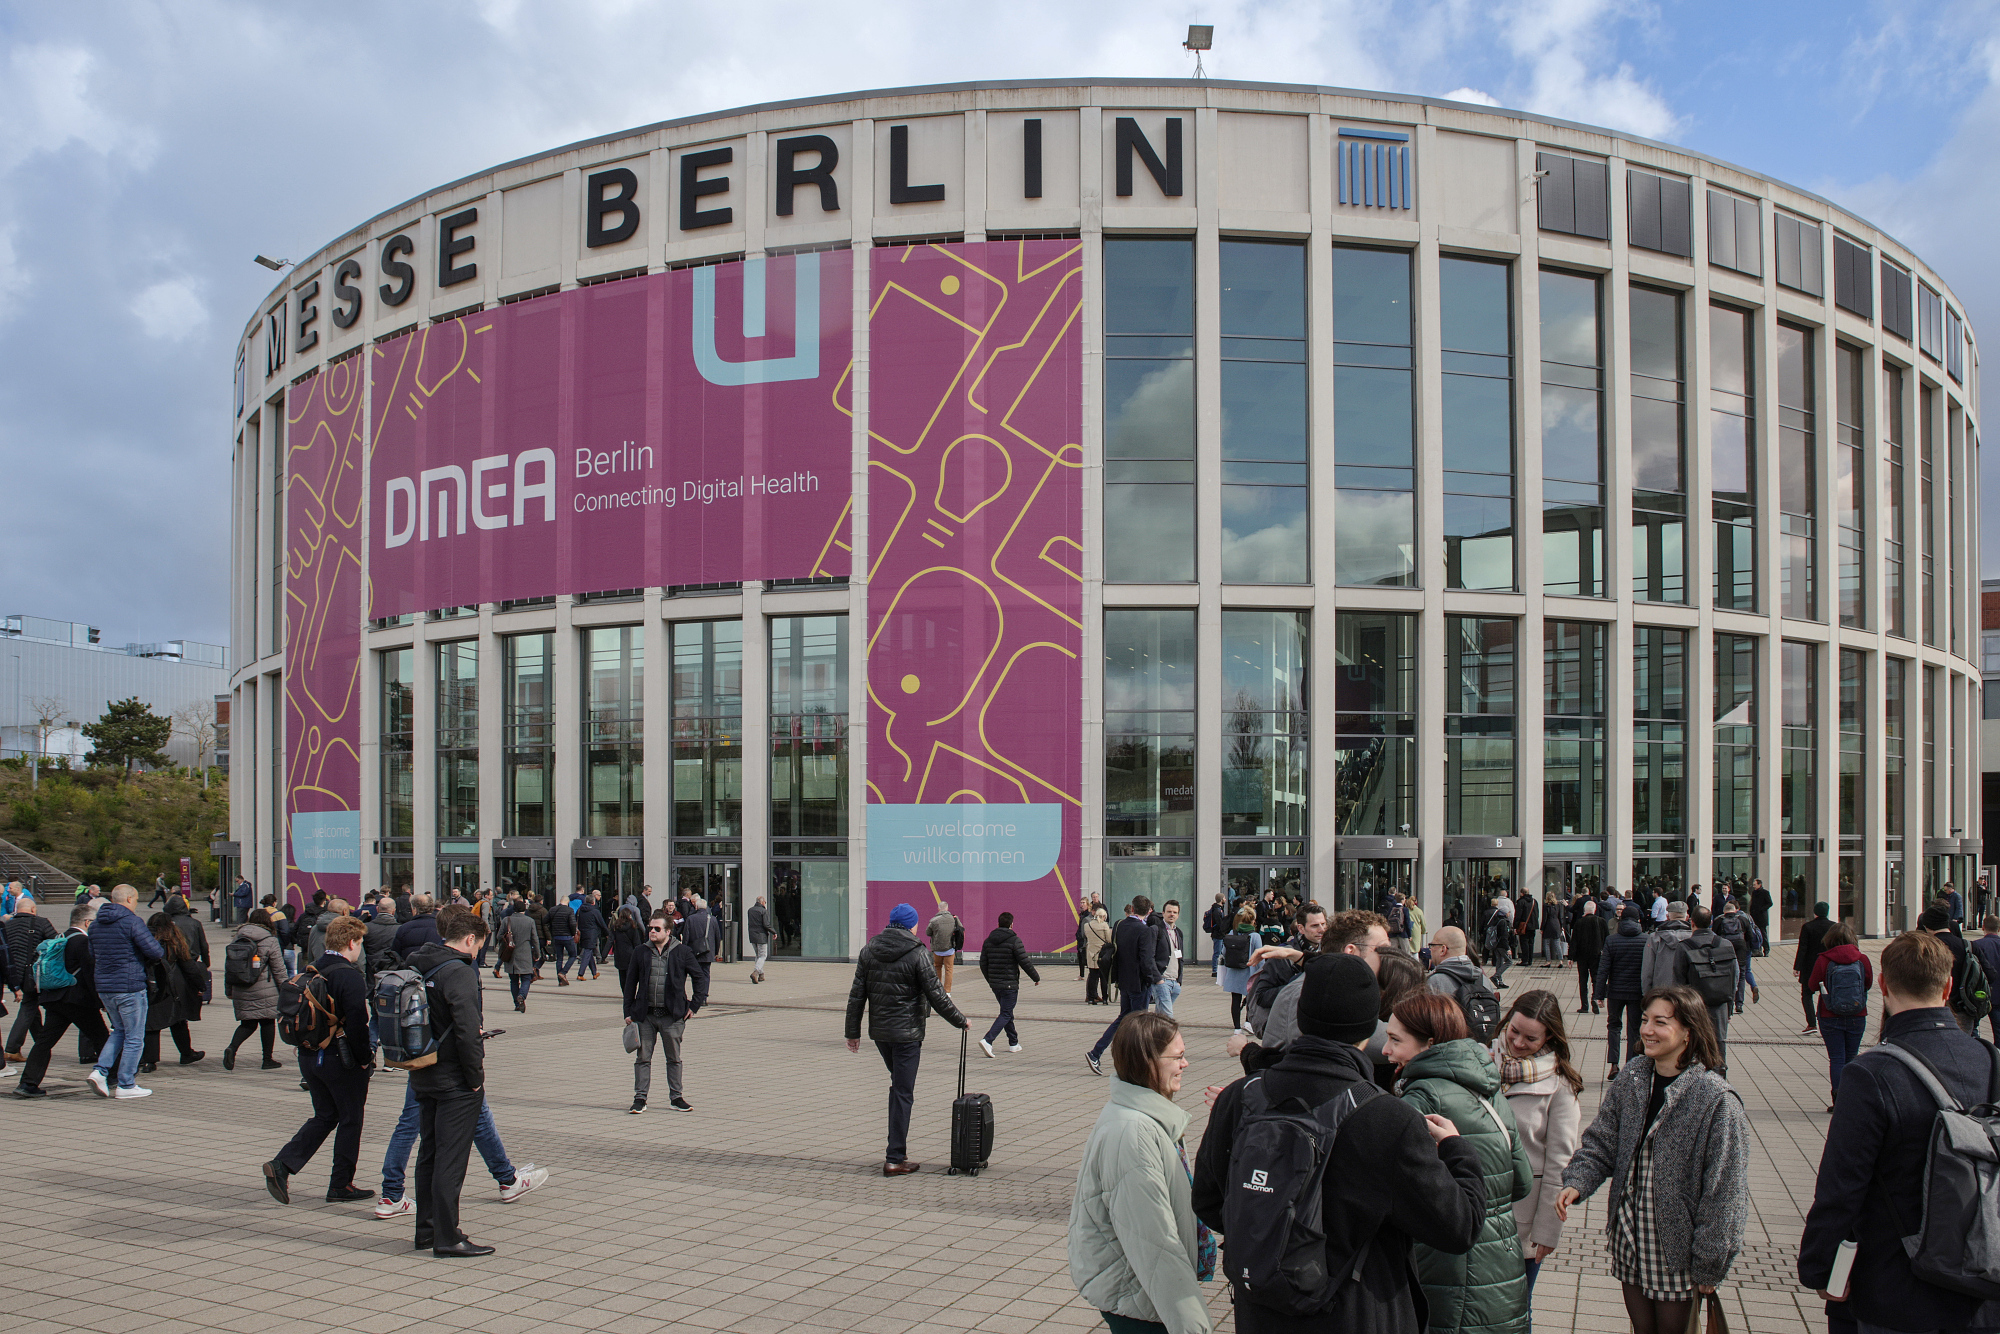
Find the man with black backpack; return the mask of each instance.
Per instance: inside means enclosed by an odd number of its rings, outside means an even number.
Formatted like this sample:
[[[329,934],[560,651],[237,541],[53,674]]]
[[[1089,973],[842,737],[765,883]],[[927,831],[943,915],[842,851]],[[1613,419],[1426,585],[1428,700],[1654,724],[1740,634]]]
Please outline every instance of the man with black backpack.
[[[421,946],[407,963],[426,978],[425,993],[437,1045],[435,1063],[411,1070],[410,1083],[419,1102],[421,1138],[415,1170],[415,1244],[442,1259],[492,1255],[494,1247],[473,1244],[459,1227],[459,1200],[475,1130],[484,1104],[484,1080],[481,984],[474,958],[487,929],[472,908],[450,904],[437,915],[440,942]]]
[[[1467,1024],[1469,1036],[1483,1045],[1490,1042],[1495,1035],[1500,1013],[1499,998],[1479,967],[1468,955],[1465,934],[1456,927],[1444,927],[1434,934],[1431,943],[1432,972],[1426,982],[1431,990],[1450,997],[1458,1003]]]
[[[1796,1265],[1799,1280],[1828,1300],[1829,1323],[1862,1331],[1911,1330],[1950,1332],[1972,1329],[1982,1302],[2000,1296],[2000,1290],[1971,1276],[2000,1270],[2000,1237],[1975,1225],[1981,1208],[1992,1208],[1977,1192],[1952,1191],[1953,1144],[1935,1139],[1945,1117],[1936,1092],[1976,1111],[1960,1121],[1982,1148],[1993,1132],[1992,1103],[2000,1100],[2000,1051],[1960,1031],[1947,1001],[1952,987],[1952,954],[1940,938],[1923,930],[1900,934],[1882,951],[1879,987],[1885,1001],[1880,1043],[1846,1065],[1827,1136]],[[1843,1241],[1857,1243],[1849,1280],[1843,1292],[1826,1291]]]
[[[1962,1030],[1969,1034],[1976,1033],[1980,1021],[1993,1012],[1992,992],[1979,959],[1972,954],[1966,941],[1954,930],[1947,908],[1940,903],[1935,903],[1919,917],[1918,929],[1933,935],[1945,945],[1952,958],[1952,986],[1949,1009]]]
[[[373,1192],[354,1184],[370,1077],[374,1066],[368,990],[360,967],[368,926],[355,917],[344,915],[326,919],[324,955],[280,986],[280,1026],[285,1038],[298,1048],[300,1071],[312,1100],[313,1114],[262,1171],[268,1191],[280,1203],[290,1203],[288,1177],[303,1170],[329,1134],[334,1136],[334,1154],[326,1201],[349,1202],[372,1199]]]
[[[1373,1086],[1370,1060],[1361,1049],[1375,1033],[1381,997],[1374,973],[1360,957],[1324,953],[1308,962],[1299,999],[1298,1030],[1278,1064],[1220,1091],[1194,1165],[1191,1202],[1198,1219],[1226,1238],[1221,1272],[1232,1284],[1236,1327],[1240,1334],[1365,1330],[1373,1334],[1417,1334],[1427,1325],[1428,1307],[1410,1259],[1413,1241],[1453,1255],[1472,1249],[1487,1212],[1478,1154],[1445,1118],[1425,1115]]]
[[[1727,1077],[1727,1033],[1740,976],[1740,960],[1735,944],[1712,929],[1712,918],[1707,907],[1696,905],[1689,915],[1693,930],[1678,946],[1672,960],[1671,984],[1691,987],[1701,996],[1715,1030],[1723,1065],[1716,1073]]]
[[[1222,893],[1218,890],[1213,902],[1205,912],[1202,921],[1203,932],[1211,939],[1211,977],[1218,975],[1221,965],[1222,941],[1230,929],[1230,915]]]

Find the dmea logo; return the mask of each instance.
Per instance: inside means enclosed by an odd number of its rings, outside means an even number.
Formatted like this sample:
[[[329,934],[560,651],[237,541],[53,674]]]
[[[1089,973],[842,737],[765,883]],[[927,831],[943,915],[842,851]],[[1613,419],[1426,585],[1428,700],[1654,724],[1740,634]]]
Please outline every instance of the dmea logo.
[[[556,514],[556,461],[553,449],[539,447],[511,456],[512,517],[504,504],[497,513],[487,511],[487,501],[505,501],[511,484],[505,480],[488,480],[488,474],[509,475],[510,456],[502,454],[474,460],[469,470],[452,464],[423,470],[415,480],[406,476],[387,479],[384,490],[384,547],[396,548],[412,540],[427,541],[433,537],[432,517],[435,513],[435,537],[465,534],[469,513],[473,526],[487,531],[526,523],[530,501],[540,499],[541,520],[554,523]]]
[[[693,355],[698,370],[706,381],[722,388],[814,379],[820,376],[820,328],[819,253],[809,252],[795,256],[794,353],[789,357],[732,362],[722,359],[716,344],[716,265],[699,268],[693,272]],[[747,340],[766,336],[766,259],[754,258],[743,262],[742,337]]]

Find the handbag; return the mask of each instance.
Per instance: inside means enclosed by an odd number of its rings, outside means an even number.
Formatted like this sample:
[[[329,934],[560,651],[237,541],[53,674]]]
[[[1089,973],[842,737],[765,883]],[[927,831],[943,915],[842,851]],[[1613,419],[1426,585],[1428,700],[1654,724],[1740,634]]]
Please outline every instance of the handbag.
[[[636,1053],[640,1043],[639,1029],[636,1021],[628,1020],[624,1026],[622,1038],[624,1049],[627,1053]]]
[[[1692,1303],[1685,1334],[1730,1334],[1724,1308],[1718,1293],[1698,1294],[1697,1300]]]

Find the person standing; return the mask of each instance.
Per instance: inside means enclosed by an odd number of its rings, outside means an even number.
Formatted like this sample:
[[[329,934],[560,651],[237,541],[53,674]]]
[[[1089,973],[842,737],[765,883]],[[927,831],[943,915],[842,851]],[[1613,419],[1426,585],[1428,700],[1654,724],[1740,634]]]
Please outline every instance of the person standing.
[[[953,973],[957,944],[962,938],[962,927],[944,900],[939,900],[938,911],[927,924],[926,929],[934,969],[947,996],[952,995]]]
[[[1101,906],[1091,908],[1082,929],[1082,955],[1086,964],[1086,1004],[1108,1003],[1110,987],[1109,966],[1109,948],[1113,942],[1112,929]]]
[[[1629,908],[1621,915],[1616,934],[1607,939],[1598,967],[1597,985],[1608,1004],[1607,1022],[1608,1078],[1615,1079],[1619,1068],[1639,1052],[1644,989],[1642,984],[1645,940],[1641,931],[1636,908]],[[1620,1053],[1619,1033],[1622,1018],[1624,1030],[1623,1057]]]
[[[1156,952],[1162,975],[1152,990],[1152,1004],[1162,1013],[1172,1017],[1175,1003],[1183,989],[1184,939],[1182,930],[1178,925],[1180,906],[1177,901],[1169,900],[1162,906],[1156,928],[1159,943]]]
[[[234,924],[239,925],[246,921],[255,901],[255,892],[252,883],[239,873],[234,886],[233,893]]]
[[[746,931],[754,956],[751,978],[753,984],[759,984],[763,980],[774,933],[769,909],[763,896],[758,896],[746,915]]]
[[[636,910],[630,907],[620,907],[617,912],[610,934],[610,948],[619,983],[619,995],[623,995],[627,987],[630,968],[637,951],[646,944],[646,931],[636,915]]]
[[[1022,1050],[1014,1017],[1022,973],[1039,986],[1039,976],[1020,938],[1012,929],[1014,917],[1010,911],[998,915],[996,928],[982,944],[979,954],[980,972],[995,995],[1000,1012],[979,1044],[988,1058],[994,1057],[993,1040],[1004,1031],[1012,1054]]]
[[[1623,1285],[1624,1302],[1635,1334],[1682,1334],[1697,1296],[1717,1290],[1741,1249],[1748,1208],[1748,1124],[1740,1096],[1715,1071],[1721,1059],[1702,998],[1686,987],[1672,987],[1647,996],[1641,1035],[1645,1054],[1630,1061],[1608,1089],[1565,1172],[1556,1212],[1566,1223],[1570,1207],[1611,1183],[1606,1232],[1613,1274]]]
[[[697,895],[690,900],[693,906],[692,914],[684,915],[681,925],[681,938],[689,947],[704,970],[711,968],[718,956],[720,945],[720,926],[718,918],[710,909],[705,898]]]
[[[2000,916],[1988,914],[1982,920],[1983,936],[1969,943],[1969,948],[1980,961],[1987,978],[1989,991],[2000,997]],[[1996,1005],[1988,1016],[1990,1029],[1995,1043],[2000,1043],[2000,1005]]]
[[[1770,912],[1775,903],[1772,896],[1759,877],[1752,881],[1749,893],[1748,914],[1763,938],[1763,943],[1758,953],[1764,956],[1769,956],[1770,924]]]
[[[1219,976],[1221,988],[1231,996],[1232,1027],[1241,1027],[1243,1020],[1243,1010],[1252,977],[1251,959],[1258,945],[1255,906],[1246,900],[1236,913],[1229,933],[1224,937],[1218,952],[1222,961]]]
[[[1205,912],[1202,922],[1203,933],[1211,939],[1211,978],[1219,977],[1221,942],[1230,929],[1230,915],[1222,893],[1218,890],[1213,902]]]
[[[147,1014],[147,962],[164,958],[164,949],[136,914],[138,895],[134,886],[117,884],[89,929],[97,996],[109,1020],[109,1036],[86,1080],[99,1096],[135,1099],[150,1096],[151,1091],[135,1085],[135,1075],[142,1056]]]
[[[1171,1016],[1139,1013],[1123,1026],[1111,1049],[1115,1073],[1107,1103],[1086,1141],[1070,1213],[1067,1249],[1070,1275],[1083,1299],[1102,1312],[1114,1334],[1157,1329],[1176,1334],[1208,1334],[1212,1327],[1200,1284],[1214,1273],[1215,1243],[1194,1213],[1183,1137],[1191,1116],[1174,1102],[1187,1064],[1184,1040]]]
[[[100,1050],[108,1038],[94,985],[94,970],[88,930],[103,901],[88,898],[74,905],[69,920],[70,925],[59,951],[39,946],[34,964],[41,1012],[31,1049],[13,1094],[28,1099],[47,1096],[41,1085],[57,1045],[73,1025],[85,1043]]]
[[[1383,1053],[1399,1073],[1395,1093],[1418,1113],[1448,1119],[1478,1155],[1484,1180],[1486,1209],[1483,1224],[1470,1251],[1438,1250],[1418,1243],[1412,1253],[1429,1308],[1426,1331],[1449,1334],[1472,1330],[1525,1334],[1527,1319],[1526,1279],[1512,1206],[1533,1191],[1533,1173],[1508,1104],[1494,1101],[1501,1089],[1499,1070],[1482,1045],[1469,1039],[1463,1013],[1452,999],[1425,989],[1405,997],[1391,1010]]]
[[[398,925],[394,941],[394,949],[399,956],[406,960],[412,957],[423,945],[438,943],[439,937],[436,921],[436,904],[429,894],[413,894],[407,898],[407,910],[398,912]]]
[[[1943,884],[1941,896],[1946,906],[1952,929],[1961,934],[1965,919],[1965,910],[1963,898],[1952,882],[1948,881]]]
[[[1673,955],[1669,985],[1692,988],[1702,999],[1715,1035],[1718,1063],[1710,1067],[1719,1075],[1727,1077],[1727,1034],[1736,994],[1740,984],[1742,957],[1735,943],[1715,931],[1707,909],[1697,906],[1691,915],[1693,930]]]
[[[474,1134],[484,1102],[483,1032],[480,978],[473,960],[486,927],[471,909],[452,904],[439,913],[439,942],[422,946],[409,962],[424,978],[437,1050],[437,1061],[409,1073],[419,1104],[420,1142],[415,1170],[415,1245],[440,1258],[465,1258],[492,1254],[495,1248],[472,1243],[459,1226],[459,1201]]]
[[[1127,916],[1114,928],[1115,969],[1119,993],[1119,1012],[1086,1055],[1086,1063],[1094,1074],[1102,1075],[1101,1058],[1126,1015],[1145,1010],[1154,985],[1161,977],[1154,932],[1147,919],[1153,905],[1145,895],[1134,896]]]
[[[292,976],[272,928],[268,908],[253,909],[231,944],[244,946],[237,953],[247,955],[248,982],[232,975],[226,952],[224,974],[225,993],[231,1000],[238,1025],[223,1054],[224,1070],[234,1071],[237,1051],[252,1033],[260,1033],[263,1058],[261,1068],[267,1070],[283,1068],[274,1056],[279,982]]]
[[[1552,967],[1560,967],[1566,955],[1567,945],[1567,914],[1557,895],[1552,891],[1546,895],[1542,910],[1542,935],[1544,961]]]
[[[1553,992],[1538,989],[1515,998],[1491,1047],[1503,1094],[1510,1108],[1534,1178],[1531,1191],[1512,1205],[1526,1269],[1526,1290],[1529,1304],[1542,1262],[1558,1248],[1563,1224],[1554,1209],[1563,1174],[1578,1144],[1581,1130],[1580,1094],[1584,1081],[1572,1062],[1562,1018],[1562,1005]]]
[[[882,1176],[893,1177],[918,1172],[921,1165],[907,1160],[908,1128],[928,1013],[934,1010],[956,1029],[967,1030],[970,1024],[943,990],[914,932],[919,919],[913,906],[903,902],[892,909],[888,926],[865,945],[858,960],[845,1014],[845,1039],[849,1052],[859,1052],[863,1013],[867,1013],[870,1040],[874,1041],[891,1077],[888,1111],[888,1133]]]
[[[511,913],[502,924],[501,966],[507,975],[514,1008],[518,1012],[525,1013],[528,994],[541,962],[541,935],[535,919],[530,912],[524,910]]]
[[[1816,958],[1823,948],[1824,937],[1831,925],[1828,902],[1817,902],[1814,906],[1814,916],[1801,927],[1795,952],[1793,970],[1800,983],[1805,1025],[1800,1032],[1800,1037],[1817,1033],[1817,1008],[1814,993],[1808,983]]]
[[[1670,901],[1667,905],[1667,916],[1647,937],[1642,963],[1641,994],[1662,986],[1675,985],[1674,962],[1682,942],[1686,941],[1691,933],[1687,907],[1682,901]]]
[[[1586,898],[1579,904],[1577,920],[1572,932],[1571,952],[1578,972],[1579,1002],[1577,1013],[1598,1013],[1606,993],[1598,983],[1598,970],[1604,946],[1610,933],[1611,923],[1602,913],[1598,903]]]
[[[662,910],[649,923],[647,945],[636,952],[630,968],[624,996],[624,1018],[637,1026],[632,1114],[642,1114],[647,1108],[655,1043],[661,1047],[668,1078],[670,1109],[681,1113],[694,1110],[684,1096],[682,1049],[686,1023],[706,1004],[709,991],[709,970],[686,943],[673,940],[668,916]],[[692,999],[688,993],[689,978],[693,980]]]
[[[190,957],[186,939],[167,912],[160,912],[148,919],[147,926],[162,948],[162,959],[147,962],[149,996],[144,1044],[138,1072],[146,1075],[155,1072],[160,1053],[160,1031],[171,1032],[182,1066],[198,1063],[206,1054],[192,1049],[190,1018],[198,1018],[200,990],[208,978],[208,970]],[[169,903],[181,902],[177,897],[169,899]]]
[[[577,927],[575,909],[566,901],[562,901],[548,911],[549,937],[557,969],[557,980],[559,988],[569,987],[567,972],[572,963],[579,959],[576,945]]]
[[[1796,1275],[1828,1302],[1829,1325],[1868,1332],[1909,1329],[1958,1333],[1990,1323],[1979,1319],[1980,1299],[1917,1278],[1903,1240],[1925,1216],[1926,1160],[1939,1106],[1908,1059],[1915,1060],[1964,1107],[1994,1099],[1996,1076],[1993,1050],[1959,1029],[1947,1002],[1952,972],[1951,954],[1937,936],[1906,931],[1882,951],[1879,987],[1883,998],[1882,1040],[1845,1067],[1799,1249]],[[1842,1292],[1827,1292],[1836,1255],[1843,1240],[1857,1243],[1848,1287]]]
[[[302,1171],[330,1134],[335,1141],[326,1202],[353,1202],[372,1198],[372,1191],[355,1185],[366,1100],[375,1057],[370,1023],[368,990],[359,963],[364,954],[367,925],[351,915],[341,915],[326,922],[324,955],[307,967],[324,980],[333,1015],[329,1022],[332,1041],[320,1049],[298,1048],[300,1072],[311,1098],[313,1115],[261,1170],[269,1193],[281,1204],[290,1204],[288,1177]]]
[[[1828,1053],[1832,1093],[1827,1110],[1833,1113],[1845,1067],[1856,1059],[1866,1027],[1868,993],[1873,984],[1873,966],[1845,922],[1835,922],[1826,931],[1822,949],[1807,980],[1817,997],[1819,1030]]]
[[[5,1056],[10,1062],[24,1059],[24,1043],[31,1038],[40,1021],[40,999],[35,976],[36,955],[41,943],[59,934],[53,923],[39,914],[39,908],[33,898],[21,894],[2,929],[8,952],[6,983],[20,1008],[5,1042]]]

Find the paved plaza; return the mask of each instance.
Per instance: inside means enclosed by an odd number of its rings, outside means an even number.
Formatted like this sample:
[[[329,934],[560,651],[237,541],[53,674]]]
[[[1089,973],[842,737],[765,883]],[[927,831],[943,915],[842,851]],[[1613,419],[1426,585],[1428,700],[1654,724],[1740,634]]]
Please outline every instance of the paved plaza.
[[[375,1222],[368,1206],[322,1203],[332,1144],[295,1180],[289,1209],[270,1200],[258,1172],[307,1114],[294,1071],[259,1072],[253,1043],[233,1074],[218,1061],[233,1025],[226,1004],[211,1007],[195,1033],[208,1061],[147,1076],[154,1098],[120,1104],[91,1095],[69,1041],[37,1103],[0,1099],[8,1143],[7,1329],[18,1332],[69,1330],[264,1334],[300,1323],[378,1334],[414,1328],[565,1331],[977,1330],[1008,1334],[1103,1327],[1068,1282],[1064,1234],[1078,1156],[1108,1092],[1081,1057],[1109,1014],[1084,1004],[1074,965],[1047,967],[1020,1007],[1024,1053],[987,1060],[973,1047],[969,1087],[993,1095],[999,1128],[994,1164],[975,1180],[943,1174],[958,1034],[933,1021],[918,1090],[910,1153],[926,1170],[898,1181],[880,1178],[887,1077],[871,1045],[850,1056],[840,1039],[849,965],[776,963],[755,988],[744,965],[718,967],[710,1008],[688,1026],[686,1115],[667,1110],[660,1082],[651,1112],[630,1116],[631,1058],[622,1051],[613,977],[564,989],[537,983],[527,1016],[512,1013],[504,986],[486,975],[488,1022],[507,1031],[488,1043],[489,1099],[511,1157],[552,1169],[547,1186],[505,1205],[474,1154],[467,1181],[464,1228],[499,1254],[455,1263],[412,1251],[410,1221]],[[1825,1050],[1806,1038],[1786,946],[1756,966],[1769,988],[1732,1031],[1731,1066],[1755,1132],[1750,1229],[1726,1293],[1732,1329],[1767,1334],[1823,1329],[1819,1303],[1792,1279],[1796,1244],[1827,1120]],[[1603,1262],[1601,1196],[1577,1215],[1543,1270],[1535,1300],[1536,1332],[1625,1330],[1619,1293]],[[1205,1123],[1200,1087],[1229,1078],[1227,998],[1193,966],[1179,1007],[1192,1062],[1180,1102],[1194,1112],[1190,1151]],[[371,1189],[403,1092],[403,1074],[376,1073],[358,1182]],[[1590,1115],[1605,1071],[1602,1018],[1572,1016]],[[1549,984],[1574,1008],[1574,969],[1514,968],[1508,993]],[[995,1009],[975,970],[960,971],[954,993],[982,1030]],[[1210,1295],[1218,1329],[1233,1329],[1225,1283]]]

